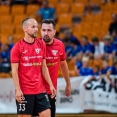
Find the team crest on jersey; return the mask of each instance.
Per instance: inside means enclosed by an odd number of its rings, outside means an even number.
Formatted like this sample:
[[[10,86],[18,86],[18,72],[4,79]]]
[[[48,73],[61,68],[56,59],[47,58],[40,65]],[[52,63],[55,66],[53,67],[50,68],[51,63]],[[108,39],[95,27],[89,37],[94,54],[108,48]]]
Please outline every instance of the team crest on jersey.
[[[36,48],[35,51],[38,55],[41,49],[40,48]]]
[[[56,56],[56,55],[58,51],[59,50],[52,50],[53,55]]]

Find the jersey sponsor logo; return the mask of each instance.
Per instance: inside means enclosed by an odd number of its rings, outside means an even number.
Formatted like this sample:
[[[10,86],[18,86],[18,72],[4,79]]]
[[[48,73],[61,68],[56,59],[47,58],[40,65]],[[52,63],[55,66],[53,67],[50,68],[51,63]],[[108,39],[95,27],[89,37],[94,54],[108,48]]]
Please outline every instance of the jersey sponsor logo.
[[[59,62],[54,62],[56,63],[48,63],[45,65],[49,66],[53,66],[57,64]]]
[[[29,59],[41,58],[43,58],[43,56],[30,56]]]
[[[39,64],[39,62],[36,62],[32,63],[26,63],[22,64],[26,67],[31,66],[40,66],[41,65],[41,61]]]
[[[40,48],[36,48],[35,51],[38,55],[41,49]]]
[[[47,63],[47,66],[54,66],[54,63]]]
[[[25,61],[27,61],[29,59],[28,56],[24,56],[23,59]]]
[[[58,51],[59,50],[52,50],[53,55],[56,56],[56,55]]]
[[[58,59],[58,56],[54,56],[56,57],[46,57],[46,59]]]
[[[22,53],[25,53],[29,50],[26,50]]]

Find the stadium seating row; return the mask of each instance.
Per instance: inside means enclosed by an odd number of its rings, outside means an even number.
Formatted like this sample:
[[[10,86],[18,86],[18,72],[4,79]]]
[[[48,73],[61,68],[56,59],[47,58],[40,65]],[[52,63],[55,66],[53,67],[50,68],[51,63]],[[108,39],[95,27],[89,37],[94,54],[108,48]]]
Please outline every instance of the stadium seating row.
[[[26,7],[22,5],[13,5],[12,7],[8,6],[0,6],[0,15],[6,15],[10,14],[14,15],[18,14],[20,15],[24,14],[31,15],[33,14],[33,16],[40,7],[39,5],[27,5]],[[57,3],[56,2],[57,6],[53,5],[53,2],[50,1],[50,6],[55,7],[56,9],[56,13],[58,14],[65,13],[69,13],[69,12],[74,15],[78,14],[82,15],[84,11],[85,5],[86,4],[78,4],[81,2],[77,3],[70,3],[72,4],[64,3]],[[102,11],[117,12],[117,3],[108,3],[110,4],[100,5]],[[99,1],[101,0],[97,0]]]

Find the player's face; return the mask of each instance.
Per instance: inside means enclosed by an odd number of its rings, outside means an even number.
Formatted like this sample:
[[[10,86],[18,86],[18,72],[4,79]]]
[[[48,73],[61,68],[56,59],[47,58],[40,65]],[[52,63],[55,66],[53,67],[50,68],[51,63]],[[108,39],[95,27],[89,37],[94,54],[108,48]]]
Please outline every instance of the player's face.
[[[53,24],[49,24],[43,23],[41,27],[41,33],[42,39],[43,39],[45,43],[51,43],[49,42],[53,41],[54,36],[56,31],[55,30],[53,26]]]
[[[107,61],[103,61],[102,63],[102,67],[105,68],[109,67],[108,66],[108,65]]]
[[[38,25],[37,21],[33,19],[29,19],[27,22],[27,24],[26,31],[25,31],[30,37],[35,38],[37,37],[38,29]]]
[[[84,67],[88,67],[88,61],[83,61],[83,65]]]

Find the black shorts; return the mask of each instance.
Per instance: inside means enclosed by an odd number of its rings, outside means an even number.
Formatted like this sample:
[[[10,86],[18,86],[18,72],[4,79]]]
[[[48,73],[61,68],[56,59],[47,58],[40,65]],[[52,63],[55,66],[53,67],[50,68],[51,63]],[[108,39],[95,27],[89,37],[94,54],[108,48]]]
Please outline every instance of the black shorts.
[[[56,97],[52,98],[51,99],[51,94],[48,94],[50,104],[51,108],[50,107],[51,111],[51,117],[55,117],[56,107]],[[35,110],[34,109],[33,116],[38,116],[38,112]]]
[[[48,94],[49,99],[51,107],[51,117],[55,117],[56,109],[56,97],[52,98],[51,99],[51,94]]]
[[[22,104],[21,104],[16,101],[17,109],[17,114],[26,114],[33,115],[33,111],[36,110],[37,113],[41,112],[47,109],[50,109],[50,105],[48,97],[46,93],[42,93],[40,94],[28,95],[24,95],[24,100],[23,98]]]

